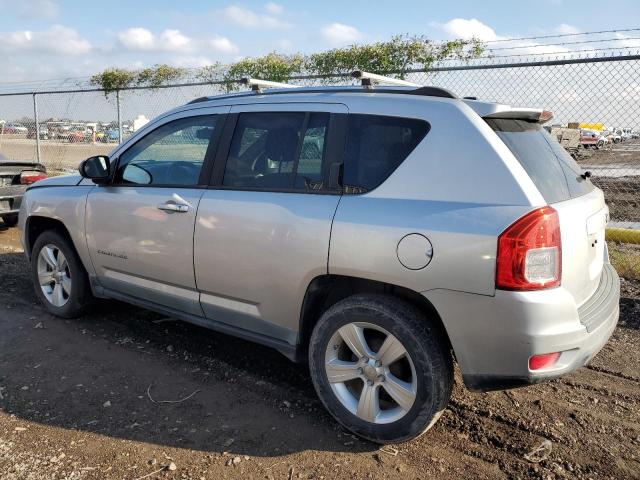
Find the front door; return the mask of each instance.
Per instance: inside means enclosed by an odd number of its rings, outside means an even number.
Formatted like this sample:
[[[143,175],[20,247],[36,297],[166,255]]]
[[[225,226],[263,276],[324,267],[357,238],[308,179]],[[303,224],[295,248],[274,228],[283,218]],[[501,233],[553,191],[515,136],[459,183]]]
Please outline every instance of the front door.
[[[202,315],[195,283],[193,264],[193,233],[197,209],[210,173],[208,167],[215,153],[215,146],[224,112],[219,109],[201,109],[162,123],[121,152],[114,161],[115,170],[111,184],[96,187],[89,193],[86,209],[86,229],[88,246],[99,283],[107,292],[116,293],[191,314]]]

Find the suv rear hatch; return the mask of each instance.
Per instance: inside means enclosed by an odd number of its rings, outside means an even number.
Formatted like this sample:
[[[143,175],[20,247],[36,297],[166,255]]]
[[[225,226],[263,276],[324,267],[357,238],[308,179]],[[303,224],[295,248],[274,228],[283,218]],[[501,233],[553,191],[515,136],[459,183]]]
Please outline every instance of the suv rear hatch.
[[[572,294],[577,306],[582,305],[598,288],[603,267],[605,248],[605,229],[608,218],[608,211],[602,191],[595,188],[583,170],[555,139],[548,134],[531,110],[527,108],[520,116],[517,109],[485,115],[484,119],[510,150],[528,174],[548,204],[558,212],[560,223],[562,246],[562,270],[561,285]]]

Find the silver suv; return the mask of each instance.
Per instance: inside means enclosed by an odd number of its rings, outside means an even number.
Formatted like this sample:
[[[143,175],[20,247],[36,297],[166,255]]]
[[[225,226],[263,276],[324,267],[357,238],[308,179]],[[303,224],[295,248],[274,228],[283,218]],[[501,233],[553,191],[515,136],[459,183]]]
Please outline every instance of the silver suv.
[[[619,278],[609,263],[604,236],[609,213],[601,191],[542,126],[550,112],[458,98],[446,90],[432,87],[318,87],[249,92],[199,99],[156,118],[106,156],[91,157],[80,165],[80,175],[52,178],[35,183],[25,194],[19,221],[37,295],[50,312],[63,318],[82,315],[95,297],[117,299],[273,347],[295,361],[307,361],[318,396],[337,421],[360,436],[381,443],[409,440],[429,430],[447,405],[452,389],[454,359],[468,388],[475,390],[505,389],[555,378],[583,366],[602,348],[618,323]]]

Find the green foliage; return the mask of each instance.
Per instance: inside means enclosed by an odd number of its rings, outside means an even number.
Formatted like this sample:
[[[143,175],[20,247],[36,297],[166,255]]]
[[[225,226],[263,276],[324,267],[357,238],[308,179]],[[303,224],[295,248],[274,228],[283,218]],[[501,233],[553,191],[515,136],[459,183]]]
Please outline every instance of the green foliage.
[[[305,58],[301,54],[289,55],[284,55],[273,52],[261,57],[249,58],[243,59],[229,66],[224,76],[228,90],[234,90],[238,88],[236,81],[244,77],[251,77],[280,82],[284,82],[293,75],[301,72]]]
[[[403,78],[406,71],[411,68],[427,69],[435,62],[447,58],[470,59],[481,55],[483,51],[481,44],[474,40],[469,41],[458,40],[441,43],[434,43],[422,36],[397,35],[393,37],[390,41],[367,44],[356,44],[349,46],[312,54],[307,58],[305,66],[307,71],[311,73],[325,76],[329,75],[346,74],[358,69],[373,73],[384,74],[393,73]]]
[[[200,68],[196,74],[196,78],[201,81],[212,83],[221,80],[225,71],[225,67],[219,62],[217,62],[212,65],[205,66]]]
[[[106,95],[115,91],[131,87],[135,85],[156,88],[162,85],[165,85],[184,77],[187,70],[162,64],[136,71],[132,70],[117,68],[111,68],[92,76],[90,80],[91,85],[104,89]]]
[[[388,41],[369,44],[355,44],[350,46],[307,55],[298,54],[286,55],[273,52],[261,57],[246,58],[227,66],[218,63],[198,69],[194,74],[198,80],[208,82],[223,81],[229,91],[238,89],[237,81],[244,77],[251,77],[280,82],[284,82],[293,76],[301,74],[311,74],[328,77],[347,74],[357,69],[380,74],[395,75],[403,79],[409,69],[427,69],[435,62],[449,58],[468,60],[481,56],[485,50],[478,40],[457,40],[440,43],[434,43],[423,36],[398,35],[393,37]],[[187,70],[162,64],[140,70],[132,70],[112,68],[91,77],[91,84],[104,89],[106,94],[136,85],[155,88],[175,82],[186,76]],[[328,78],[320,81],[332,81]]]
[[[130,70],[118,68],[109,68],[98,74],[93,75],[90,80],[91,85],[96,86],[105,90],[105,95],[117,90],[129,87],[136,81],[136,72]]]
[[[180,79],[186,74],[186,69],[174,67],[164,64],[160,64],[153,67],[140,70],[137,74],[136,83],[141,86],[147,86],[154,88],[171,83]]]

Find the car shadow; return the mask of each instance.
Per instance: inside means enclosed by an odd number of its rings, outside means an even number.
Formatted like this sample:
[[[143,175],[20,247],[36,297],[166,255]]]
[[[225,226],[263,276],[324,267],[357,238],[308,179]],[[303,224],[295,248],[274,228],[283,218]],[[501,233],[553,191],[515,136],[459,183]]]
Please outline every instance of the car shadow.
[[[310,450],[359,452],[376,450],[377,446],[349,435],[326,412],[316,396],[305,365],[295,364],[274,350],[121,303],[101,301],[91,313],[78,319],[66,320],[51,316],[40,306],[34,293],[23,253],[0,253],[0,384],[3,388],[0,409],[22,420],[118,438],[210,452],[228,452],[239,455],[275,456]]]

